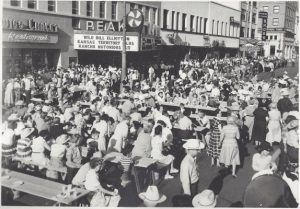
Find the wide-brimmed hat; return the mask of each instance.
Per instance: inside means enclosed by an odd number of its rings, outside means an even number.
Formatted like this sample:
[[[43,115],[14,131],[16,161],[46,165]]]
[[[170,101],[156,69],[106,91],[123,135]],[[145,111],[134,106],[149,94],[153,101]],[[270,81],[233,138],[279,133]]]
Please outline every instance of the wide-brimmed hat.
[[[19,136],[19,134],[20,136],[22,131],[25,127],[25,124],[23,122],[19,121],[17,124],[17,126],[15,130],[14,131],[15,135]]]
[[[36,102],[43,102],[43,100],[39,98],[32,98],[31,101]]]
[[[56,138],[56,143],[59,144],[63,145],[64,144],[68,142],[69,140],[69,138],[67,134],[63,134],[59,136]]]
[[[24,102],[25,101],[20,100],[16,102],[15,105],[17,106],[21,106],[25,105]]]
[[[165,201],[166,200],[166,196],[160,193],[159,192],[157,186],[149,186],[147,189],[147,191],[139,194],[139,198],[146,202],[155,203],[160,203]]]
[[[281,91],[281,95],[284,96],[288,96],[289,94],[289,93],[288,89],[282,89]]]
[[[293,129],[299,126],[299,121],[297,120],[291,120],[286,126],[287,129]]]
[[[240,106],[238,104],[234,104],[230,107],[227,107],[232,111],[239,111],[240,110]]]
[[[8,118],[8,121],[16,121],[20,119],[17,113],[15,113],[11,114]]]
[[[192,203],[194,207],[203,207],[212,208],[216,206],[217,200],[217,199],[213,191],[207,189],[198,194],[193,198]]]
[[[22,130],[20,136],[22,137],[20,138],[25,138],[29,136],[34,132],[34,128],[26,128]]]
[[[204,149],[205,145],[198,139],[188,139],[184,145],[183,143],[183,148],[188,149]]]

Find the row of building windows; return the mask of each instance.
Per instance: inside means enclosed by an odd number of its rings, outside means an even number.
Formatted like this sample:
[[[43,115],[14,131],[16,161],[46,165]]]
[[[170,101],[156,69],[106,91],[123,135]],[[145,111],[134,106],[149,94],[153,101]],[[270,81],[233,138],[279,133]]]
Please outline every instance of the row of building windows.
[[[266,36],[266,39],[269,40],[273,40],[273,36],[275,41],[276,39],[277,41],[277,35],[272,36],[274,35],[269,35],[271,36]]]
[[[239,27],[226,22],[221,21],[217,20],[212,20],[212,27],[211,34],[214,35],[220,35],[224,36],[237,37],[239,36],[239,32],[238,31]]]
[[[169,29],[183,31],[187,31],[197,33],[206,33],[207,31],[206,26],[207,28],[207,18],[205,18],[193,15],[188,16],[187,14],[183,13],[181,15],[181,13],[164,9],[163,12],[163,28],[165,29]],[[189,17],[189,22],[190,24],[188,26],[188,19]]]
[[[273,14],[278,14],[280,10],[280,6],[276,5],[277,6],[273,6]],[[269,6],[263,6],[263,11],[268,12],[269,12]]]
[[[286,13],[287,11],[287,16],[292,17],[290,18],[294,18],[296,14],[295,13],[295,12],[292,8],[288,7],[287,8]]]
[[[141,10],[143,13],[144,17],[144,21],[146,22],[150,22],[154,24],[158,24],[158,15],[157,11],[158,12],[157,8],[155,8],[147,6],[139,5],[141,4],[130,3],[130,10],[137,9]],[[150,11],[151,10],[153,11]]]
[[[48,5],[48,11],[53,12],[57,11],[56,10],[56,1],[54,0],[49,0],[47,1]],[[38,9],[37,0],[28,0],[27,3],[27,8],[30,9]],[[21,0],[10,0],[10,4],[11,6],[20,7],[21,5]]]
[[[247,31],[245,27],[241,27],[240,32],[240,37],[247,38],[249,38],[254,39],[255,37],[255,29],[251,29],[251,34],[249,34],[250,32],[250,28],[247,28]]]
[[[246,18],[249,23],[250,21],[250,12],[247,12],[247,10],[243,9],[241,11],[241,19],[242,21],[246,21]],[[256,13],[253,12],[252,15],[252,19],[251,17],[252,23],[254,23],[255,25],[256,21]]]

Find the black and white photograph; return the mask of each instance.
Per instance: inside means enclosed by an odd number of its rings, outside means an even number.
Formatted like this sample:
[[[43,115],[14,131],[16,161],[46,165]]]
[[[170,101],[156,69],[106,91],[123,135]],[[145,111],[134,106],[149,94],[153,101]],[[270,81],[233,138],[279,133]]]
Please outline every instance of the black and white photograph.
[[[78,207],[139,207],[254,208],[297,208],[299,203],[299,175],[298,171],[299,145],[299,2],[284,0],[275,1],[203,0],[120,1],[80,0],[0,0],[2,27],[1,37],[2,51],[0,58],[2,68],[1,175],[1,206]]]

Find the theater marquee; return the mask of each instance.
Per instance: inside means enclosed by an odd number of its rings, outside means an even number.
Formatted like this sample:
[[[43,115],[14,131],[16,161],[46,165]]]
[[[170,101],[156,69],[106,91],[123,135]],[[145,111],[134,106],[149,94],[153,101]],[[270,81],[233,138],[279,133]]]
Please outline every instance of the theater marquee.
[[[105,35],[85,34],[74,34],[74,49],[89,50],[96,50],[117,51],[122,51],[123,41],[123,37],[120,35]],[[126,36],[126,51],[139,51],[139,37],[137,36]]]

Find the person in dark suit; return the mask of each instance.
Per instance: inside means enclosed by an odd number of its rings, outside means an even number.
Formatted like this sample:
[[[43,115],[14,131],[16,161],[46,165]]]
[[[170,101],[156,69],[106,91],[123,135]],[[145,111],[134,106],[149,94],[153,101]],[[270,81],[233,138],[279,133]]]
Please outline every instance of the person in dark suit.
[[[289,98],[289,94],[288,90],[284,89],[284,90],[281,95],[284,97],[278,101],[277,106],[278,110],[280,111],[283,118],[284,118],[284,113],[286,113],[290,112],[293,108],[293,104]]]

